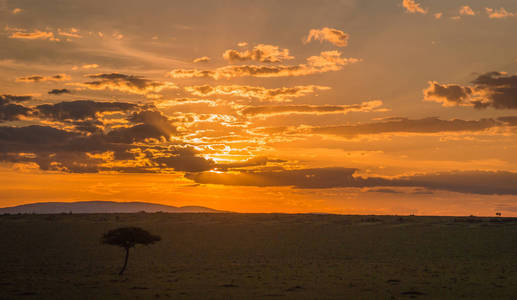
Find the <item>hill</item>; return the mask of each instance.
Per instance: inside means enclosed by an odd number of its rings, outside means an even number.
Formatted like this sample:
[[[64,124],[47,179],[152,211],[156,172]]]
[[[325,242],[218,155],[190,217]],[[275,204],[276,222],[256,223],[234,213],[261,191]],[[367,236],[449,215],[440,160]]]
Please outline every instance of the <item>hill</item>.
[[[124,202],[102,201],[84,201],[82,202],[52,202],[34,203],[10,207],[0,208],[0,214],[4,214],[8,213],[12,214],[23,213],[49,214],[66,213],[72,212],[73,213],[132,213],[144,211],[149,213],[156,212],[179,213],[222,213],[222,211],[200,206],[186,206],[180,207],[144,202]]]

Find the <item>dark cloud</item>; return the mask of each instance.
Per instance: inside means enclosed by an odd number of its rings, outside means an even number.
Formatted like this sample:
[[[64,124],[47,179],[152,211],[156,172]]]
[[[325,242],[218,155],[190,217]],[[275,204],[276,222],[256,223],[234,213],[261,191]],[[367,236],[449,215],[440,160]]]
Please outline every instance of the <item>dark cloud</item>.
[[[48,94],[53,95],[60,95],[65,94],[69,94],[72,92],[68,89],[64,88],[62,89],[52,89],[52,90],[48,92]]]
[[[450,120],[442,120],[436,117],[413,120],[404,118],[399,118],[389,119],[385,121],[366,124],[326,127],[319,127],[310,129],[310,133],[336,135],[346,137],[352,137],[362,135],[388,133],[428,133],[451,132],[458,132],[465,131],[474,132],[481,131],[498,126],[503,126],[503,123],[493,119],[467,120],[456,119]]]
[[[395,178],[365,177],[354,176],[357,169],[343,168],[317,168],[315,169],[283,170],[261,171],[242,171],[238,173],[216,173],[212,172],[192,173],[187,173],[185,177],[201,184],[215,184],[241,186],[289,186],[297,188],[336,188],[415,187],[433,190],[442,190],[462,193],[510,195],[517,195],[517,173],[501,171],[463,171],[418,175]]]
[[[517,195],[517,173],[502,171],[456,171],[454,172],[449,172],[408,176],[393,180],[394,185],[403,186],[423,187],[432,190],[443,190],[463,193],[486,194],[511,195]]]
[[[203,158],[195,155],[198,153],[191,148],[179,148],[172,152],[171,152],[169,156],[156,158],[155,161],[163,167],[172,168],[177,171],[194,172],[200,172],[207,171],[213,169],[215,164],[214,161]]]
[[[212,172],[196,173],[189,173],[184,176],[198,183],[207,184],[216,184],[242,186],[293,186],[299,188],[327,188],[348,186],[349,187],[362,187],[367,185],[364,179],[352,177],[357,169],[345,168],[317,168],[313,169],[290,170],[274,171],[245,171],[238,173],[216,173]]]
[[[0,95],[0,122],[7,121],[14,121],[19,120],[21,116],[27,116],[31,114],[31,109],[22,105],[11,103],[14,102],[22,102],[31,100],[33,98],[30,96],[18,96],[3,94],[5,95]]]
[[[504,73],[498,72],[492,72],[481,75],[472,82],[478,90],[482,90],[487,94],[486,97],[480,100],[474,100],[472,102],[476,108],[481,108],[492,107],[496,109],[517,109],[517,75],[508,76]]]
[[[54,104],[45,104],[37,106],[36,109],[39,113],[39,116],[43,118],[48,118],[61,121],[66,120],[83,120],[89,118],[96,118],[97,113],[110,112],[124,112],[136,109],[137,105],[123,102],[98,102],[90,100],[76,100],[78,101],[61,102]]]
[[[43,151],[53,152],[61,146],[78,136],[78,134],[46,126],[31,125],[33,126],[19,127],[0,127],[0,152],[28,152],[28,153],[36,151],[40,152]]]
[[[134,123],[139,123],[151,126],[158,129],[163,135],[169,136],[177,133],[176,127],[172,125],[172,120],[165,116],[159,111],[146,110],[144,111],[136,112],[130,116],[128,120]]]
[[[287,161],[283,160],[277,159],[272,159],[265,157],[260,156],[258,157],[254,157],[242,162],[230,163],[217,164],[216,166],[217,170],[226,171],[230,169],[237,169],[250,167],[263,166],[267,165],[269,163],[283,163]]]
[[[2,95],[0,95],[0,105],[6,104],[12,102],[22,102],[32,100],[32,96],[18,96],[6,94]]]
[[[470,106],[480,109],[491,107],[497,109],[517,109],[517,75],[508,75],[502,72],[489,72],[479,76],[472,82],[472,86],[464,86],[453,84],[441,84],[433,81],[429,83],[429,87],[424,90],[424,99],[428,101],[433,101],[441,103],[445,106],[455,106],[459,105]]]
[[[504,117],[499,117],[498,120],[507,124],[510,126],[517,126],[517,116],[506,116]]]
[[[368,192],[384,193],[391,194],[401,194],[405,192],[403,192],[395,189],[385,188],[378,188],[374,189],[369,189]]]
[[[31,113],[31,109],[21,105],[15,104],[3,104],[5,105],[0,105],[0,122],[5,121],[14,121],[19,120],[21,116],[27,116]]]
[[[106,89],[137,94],[142,94],[157,93],[165,89],[177,88],[172,82],[163,82],[155,81],[141,77],[142,76],[129,75],[117,73],[108,73],[110,74],[101,73],[99,74],[94,74],[88,75],[88,77],[96,80],[88,82],[75,84],[76,85],[96,90],[102,90]]]
[[[291,114],[325,114],[340,113],[345,114],[349,112],[367,112],[372,111],[382,106],[382,101],[376,100],[378,101],[370,101],[352,105],[288,105],[266,106],[257,106],[247,107],[240,111],[241,114],[251,116],[261,115],[263,116],[268,115]]]
[[[193,149],[179,146],[160,147],[155,144],[147,144],[143,142],[149,138],[159,138],[164,137],[164,133],[159,129],[147,124],[139,124],[131,127],[114,129],[106,134],[99,132],[88,135],[47,126],[7,127],[0,127],[0,160],[11,162],[34,162],[43,170],[52,170],[83,173],[88,172],[110,171],[147,173],[152,172],[159,172],[166,168],[178,171],[198,172],[210,170],[214,166],[214,162],[198,156],[197,152]],[[139,157],[134,153],[140,153],[144,156]]]
[[[24,82],[33,82],[38,83],[36,82],[53,81],[66,81],[71,79],[69,75],[65,74],[56,74],[58,75],[49,76],[35,75],[24,77],[17,78],[17,81]]]
[[[0,161],[15,162],[34,162],[43,170],[53,170],[71,172],[92,172],[107,171],[130,172],[159,172],[166,170],[197,172],[210,170],[215,164],[213,161],[200,157],[195,149],[170,141],[171,136],[179,134],[170,119],[157,111],[144,109],[148,107],[122,102],[98,102],[87,100],[74,101],[36,106],[34,117],[45,118],[60,122],[54,126],[66,126],[62,128],[35,125],[24,127],[0,127]],[[116,119],[119,125],[113,126],[104,124],[98,113],[123,113],[123,119]],[[15,104],[8,104],[0,107],[18,106]],[[156,143],[157,139],[168,144]]]
[[[424,91],[424,95],[425,99],[443,103],[446,106],[450,106],[459,105],[465,102],[469,99],[472,94],[472,90],[471,88],[453,84],[442,84],[432,81],[434,82],[429,82],[429,87]]]

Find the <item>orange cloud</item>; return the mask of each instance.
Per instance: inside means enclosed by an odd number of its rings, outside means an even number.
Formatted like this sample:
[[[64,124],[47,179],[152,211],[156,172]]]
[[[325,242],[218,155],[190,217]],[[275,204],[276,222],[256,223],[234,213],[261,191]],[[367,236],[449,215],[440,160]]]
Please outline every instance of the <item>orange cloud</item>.
[[[94,90],[114,90],[136,94],[143,94],[158,93],[165,89],[177,89],[178,87],[171,82],[162,82],[150,80],[139,76],[129,75],[117,73],[105,74],[99,73],[101,74],[91,74],[86,76],[96,80],[83,83],[74,83],[74,85]]]
[[[283,60],[289,60],[295,58],[289,55],[289,49],[281,49],[277,46],[271,45],[259,44],[251,50],[239,51],[232,49],[226,50],[223,54],[223,58],[231,62],[238,61],[243,61],[252,60],[262,62],[279,62]]]
[[[307,59],[307,64],[291,65],[264,66],[252,65],[236,65],[221,67],[214,70],[182,69],[174,69],[167,74],[173,78],[201,78],[206,77],[216,79],[226,78],[227,79],[238,77],[277,77],[300,76],[341,70],[344,66],[362,61],[360,59],[354,58],[343,58],[340,51],[324,51],[318,56],[312,56]]]
[[[69,31],[65,31],[61,29],[58,29],[58,34],[62,36],[64,36],[68,38],[81,38],[83,37],[79,34],[79,30],[75,28],[71,28]]]
[[[427,9],[422,8],[419,3],[416,3],[415,0],[403,0],[402,2],[402,6],[405,8],[406,12],[411,13],[416,13],[427,14]]]
[[[71,79],[70,75],[64,74],[58,74],[56,75],[50,76],[32,75],[30,76],[17,78],[16,81],[21,82],[33,82],[54,81],[67,81]]]
[[[462,6],[459,11],[460,15],[466,15],[473,16],[477,14],[468,6]]]
[[[444,106],[449,106],[466,105],[472,94],[472,89],[468,87],[464,87],[459,85],[453,84],[441,84],[437,82],[433,81],[428,81],[429,87],[423,90],[424,100],[428,101],[432,101],[440,103]]]
[[[424,96],[424,100],[428,101],[432,101],[440,103],[444,106],[472,106],[479,109],[490,107],[497,109],[517,109],[517,75],[509,75],[504,72],[489,72],[480,75],[473,81],[471,86],[463,86],[455,84],[442,84],[432,81],[429,82],[429,87],[423,90]]]
[[[500,19],[504,18],[517,16],[517,13],[512,13],[507,11],[505,8],[502,7],[498,9],[486,8],[485,9],[490,19]]]
[[[200,57],[193,60],[194,63],[202,63],[210,61],[210,58],[207,56],[202,56],[204,57]]]
[[[345,114],[349,112],[367,112],[374,111],[383,104],[381,100],[375,100],[353,105],[294,105],[272,106],[262,106],[248,107],[240,111],[241,114],[251,116],[267,116],[287,114],[334,114],[336,113]]]
[[[54,41],[59,41],[59,39],[55,37],[53,32],[49,32],[37,30],[37,29],[31,32],[27,32],[26,30],[22,29],[16,29],[16,30],[12,32],[9,36],[9,38],[14,39],[19,39],[34,40],[38,39]],[[6,29],[11,31],[11,28]]]
[[[319,40],[320,42],[327,41],[336,46],[341,47],[346,47],[348,43],[349,38],[349,34],[343,32],[343,31],[333,28],[325,27],[321,29],[311,29],[308,35],[305,40],[305,43],[309,43],[313,40]]]
[[[257,86],[232,85],[224,86],[220,85],[216,86],[203,85],[201,86],[193,86],[185,87],[185,90],[196,96],[211,96],[215,95],[224,96],[230,96],[254,98],[264,101],[272,101],[281,102],[288,101],[293,98],[303,97],[303,96],[314,93],[317,90],[329,90],[329,87],[312,85],[303,86],[287,87],[269,89]]]

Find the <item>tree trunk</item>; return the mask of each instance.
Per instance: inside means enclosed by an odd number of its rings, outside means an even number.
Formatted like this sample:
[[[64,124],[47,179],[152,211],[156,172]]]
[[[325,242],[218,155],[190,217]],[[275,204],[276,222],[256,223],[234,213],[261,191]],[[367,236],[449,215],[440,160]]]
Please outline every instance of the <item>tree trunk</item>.
[[[129,249],[131,248],[126,248],[126,254],[124,264],[120,272],[119,271],[119,275],[122,275],[126,268],[128,260],[129,254]]]

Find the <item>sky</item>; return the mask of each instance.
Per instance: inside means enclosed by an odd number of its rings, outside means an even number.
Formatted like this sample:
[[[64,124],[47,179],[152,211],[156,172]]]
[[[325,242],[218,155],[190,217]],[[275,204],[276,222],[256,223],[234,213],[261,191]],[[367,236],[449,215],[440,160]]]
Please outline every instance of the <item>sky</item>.
[[[237,212],[331,213],[348,214],[490,215],[517,216],[517,38],[517,2],[510,0],[378,0],[279,1],[235,0],[150,1],[0,0],[0,207],[37,202],[109,200],[114,201],[144,201],[178,206],[197,205]]]

